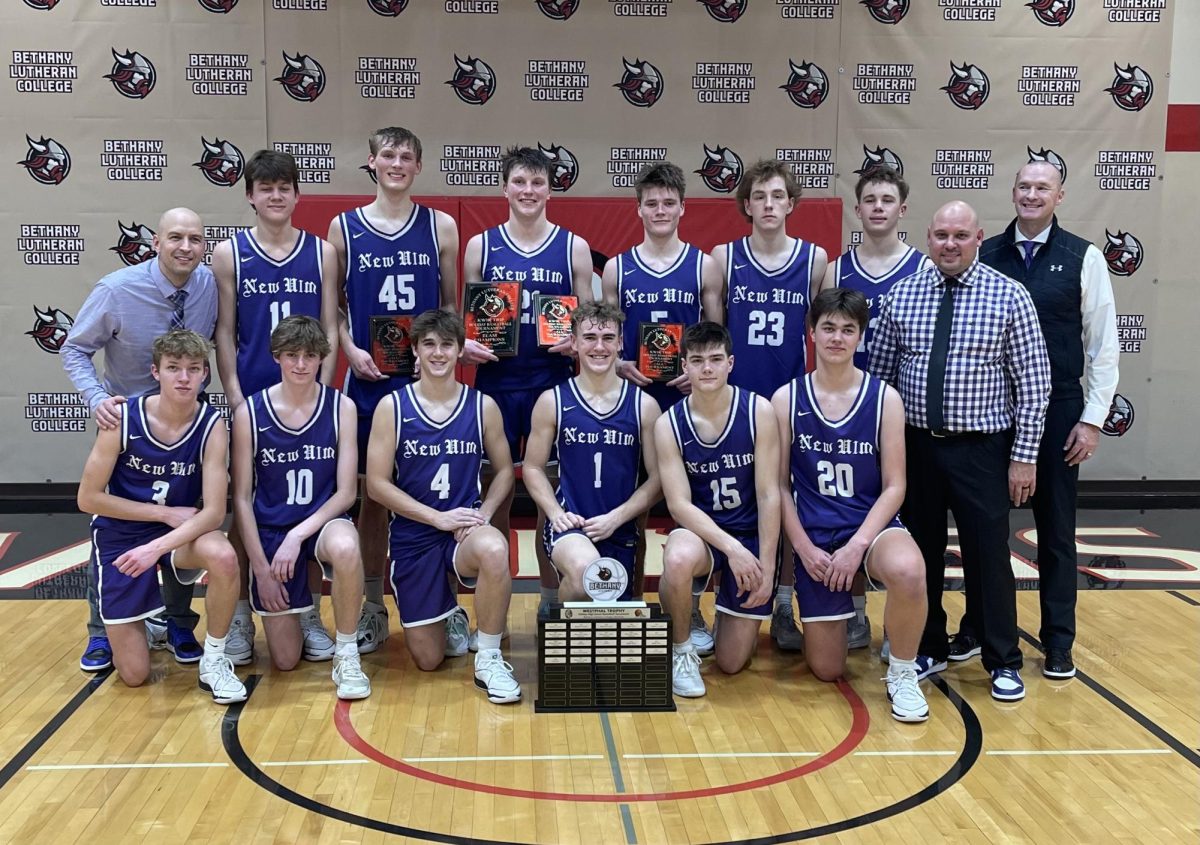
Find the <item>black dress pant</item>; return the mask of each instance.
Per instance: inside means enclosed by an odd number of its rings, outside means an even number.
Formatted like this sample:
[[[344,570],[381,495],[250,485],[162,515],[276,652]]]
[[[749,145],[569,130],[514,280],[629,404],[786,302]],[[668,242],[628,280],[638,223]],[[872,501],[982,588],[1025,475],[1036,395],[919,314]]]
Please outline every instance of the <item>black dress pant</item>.
[[[1039,450],[1035,493],[1030,502],[1034,514],[1037,537],[1036,565],[1039,573],[1040,627],[1039,637],[1043,647],[1070,650],[1074,644],[1077,589],[1076,513],[1079,468],[1067,465],[1063,448],[1072,429],[1079,420],[1084,407],[1084,400],[1077,389],[1063,398],[1052,394],[1046,415],[1044,433]],[[958,632],[976,637],[978,609],[969,601]]]
[[[962,555],[968,606],[979,607],[978,628],[984,666],[989,672],[1001,668],[1020,669],[1023,659],[1018,645],[1015,587],[1008,546],[1009,528],[1008,469],[1012,432],[934,437],[930,430],[906,427],[907,493],[901,514],[925,561],[929,610],[919,652],[941,662],[948,657],[947,619],[942,603],[948,530],[947,510],[954,514]]]

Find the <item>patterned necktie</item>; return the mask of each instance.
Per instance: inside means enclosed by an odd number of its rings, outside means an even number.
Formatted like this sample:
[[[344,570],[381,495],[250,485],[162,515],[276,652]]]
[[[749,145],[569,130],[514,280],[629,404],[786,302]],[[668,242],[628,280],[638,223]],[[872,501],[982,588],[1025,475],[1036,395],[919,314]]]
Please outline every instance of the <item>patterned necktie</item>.
[[[1024,265],[1027,270],[1030,268],[1033,260],[1035,251],[1038,245],[1037,242],[1025,240],[1020,243],[1024,251]]]
[[[936,318],[927,377],[926,398],[927,421],[930,429],[935,432],[941,432],[944,428],[944,387],[953,313],[953,289],[958,281],[948,275],[944,280],[944,290],[939,306]]]
[[[179,289],[168,298],[174,304],[174,310],[171,317],[170,327],[172,330],[185,328],[184,313],[184,308],[188,293],[185,289]]]

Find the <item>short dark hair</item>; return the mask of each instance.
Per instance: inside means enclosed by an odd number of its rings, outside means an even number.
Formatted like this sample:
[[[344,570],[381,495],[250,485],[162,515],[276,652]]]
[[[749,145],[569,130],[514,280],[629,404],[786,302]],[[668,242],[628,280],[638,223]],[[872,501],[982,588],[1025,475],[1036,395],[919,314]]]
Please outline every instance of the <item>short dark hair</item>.
[[[325,332],[319,321],[309,316],[298,315],[282,319],[271,334],[269,347],[272,356],[277,357],[286,352],[298,352],[315,354],[323,360],[331,353],[331,347]]]
[[[418,345],[426,335],[436,335],[444,339],[454,339],[461,349],[465,344],[465,329],[462,319],[457,315],[443,309],[430,309],[417,316],[412,322],[410,332],[412,342],[414,347]]]
[[[613,324],[620,334],[625,318],[625,314],[618,306],[602,301],[592,301],[581,304],[573,310],[571,317],[572,334],[579,332],[585,321],[589,321],[598,326]]]
[[[665,161],[646,165],[639,174],[634,186],[637,199],[640,202],[646,189],[657,187],[676,191],[681,201],[685,198],[686,184],[686,178],[681,168],[673,163]]]
[[[537,149],[529,147],[513,146],[506,149],[501,159],[502,167],[502,182],[506,183],[512,171],[517,167],[521,167],[532,173],[541,173],[549,175],[550,162],[546,155]]]
[[[900,173],[892,167],[884,165],[879,165],[867,169],[862,173],[855,186],[856,201],[861,202],[862,195],[866,186],[871,183],[885,183],[895,186],[898,192],[901,203],[905,202],[909,193],[909,186]]]
[[[411,131],[403,127],[391,126],[376,130],[369,138],[369,147],[371,155],[377,155],[384,146],[398,147],[407,144],[414,154],[418,163],[422,158],[422,146],[418,137]]]
[[[209,366],[208,356],[212,346],[210,341],[193,331],[185,329],[173,329],[153,339],[152,348],[152,360],[155,367],[159,366],[162,359],[166,357],[198,359],[204,361],[205,367]]]
[[[849,288],[836,287],[824,290],[812,299],[808,316],[810,328],[815,329],[823,317],[828,314],[842,314],[852,319],[859,325],[860,331],[866,331],[870,318],[869,306],[866,297],[859,291]]]
[[[254,153],[245,165],[244,177],[246,194],[251,194],[255,182],[268,183],[290,180],[295,190],[299,190],[299,170],[294,156],[290,153],[261,149]]]
[[[755,183],[767,181],[777,176],[783,179],[788,197],[794,200],[800,198],[802,191],[800,184],[796,179],[787,163],[776,159],[760,159],[746,170],[736,192],[739,211],[748,222],[752,219],[745,209],[745,203],[750,197]]]
[[[682,336],[681,345],[681,353],[684,358],[689,354],[689,350],[700,350],[718,346],[722,347],[727,355],[732,354],[732,341],[731,334],[725,326],[712,321],[701,321],[686,328]]]

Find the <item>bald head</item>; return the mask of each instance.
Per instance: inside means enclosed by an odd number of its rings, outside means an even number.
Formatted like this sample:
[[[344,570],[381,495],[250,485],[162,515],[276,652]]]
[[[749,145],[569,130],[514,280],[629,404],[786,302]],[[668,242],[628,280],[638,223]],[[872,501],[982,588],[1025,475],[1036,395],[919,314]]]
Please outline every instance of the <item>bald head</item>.
[[[190,209],[181,207],[169,210],[162,215],[154,239],[154,247],[158,254],[159,266],[165,277],[177,287],[182,287],[203,258],[205,249],[204,231],[200,216]]]
[[[1061,174],[1055,166],[1047,162],[1030,162],[1018,171],[1013,189],[1013,200],[1019,229],[1027,237],[1032,238],[1050,226],[1057,208],[1064,196]]]
[[[957,275],[967,269],[974,261],[983,240],[983,230],[979,227],[977,213],[969,204],[959,201],[951,201],[937,210],[928,231],[929,256],[945,275]]]

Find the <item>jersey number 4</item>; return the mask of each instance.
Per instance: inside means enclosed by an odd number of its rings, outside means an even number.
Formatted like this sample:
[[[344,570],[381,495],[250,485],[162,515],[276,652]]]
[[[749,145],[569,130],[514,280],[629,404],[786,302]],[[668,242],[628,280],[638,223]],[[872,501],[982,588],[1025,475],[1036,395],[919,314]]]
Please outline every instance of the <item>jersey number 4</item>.
[[[415,292],[412,285],[415,279],[414,274],[389,274],[384,280],[381,286],[378,301],[386,306],[388,311],[412,311],[415,307]]]

